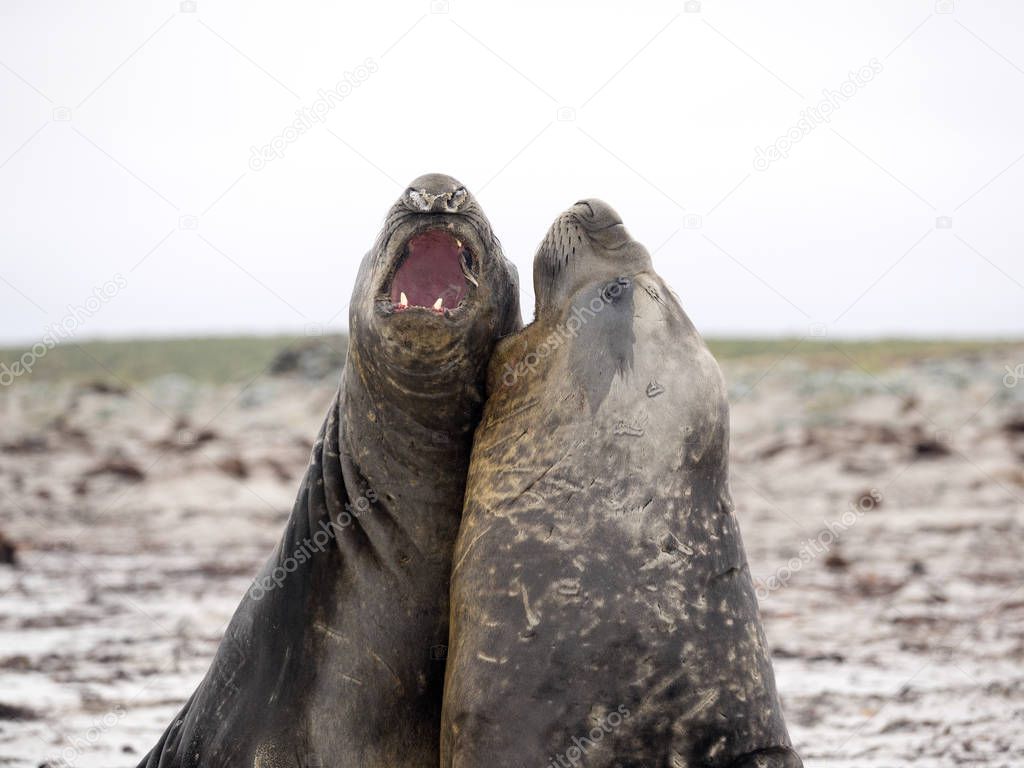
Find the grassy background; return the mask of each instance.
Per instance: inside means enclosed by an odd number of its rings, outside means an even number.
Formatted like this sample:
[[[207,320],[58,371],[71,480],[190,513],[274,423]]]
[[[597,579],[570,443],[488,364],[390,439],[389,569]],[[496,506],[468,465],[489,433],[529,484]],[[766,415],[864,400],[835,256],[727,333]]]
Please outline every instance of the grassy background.
[[[348,338],[340,333],[319,337],[293,336],[248,336],[67,342],[53,349],[36,361],[30,376],[19,376],[18,383],[68,380],[141,382],[169,373],[185,375],[200,381],[218,383],[252,378],[264,371],[282,350],[325,344],[335,350],[345,350]],[[1024,340],[926,340],[892,339],[855,341],[785,338],[764,339],[712,338],[707,341],[714,355],[722,361],[765,358],[776,359],[785,356],[815,367],[858,367],[871,371],[883,370],[893,365],[922,359],[961,356],[993,351],[1020,352]],[[0,363],[11,364],[27,351],[27,347],[0,348]]]
[[[281,351],[306,345],[325,344],[342,351],[347,345],[347,336],[329,335],[315,337],[283,336],[250,336],[91,341],[79,343],[66,342],[51,350],[36,362],[30,376],[23,376],[18,380],[119,380],[127,382],[139,382],[169,374],[182,374],[200,381],[219,383],[252,378],[266,369]],[[26,348],[0,348],[0,363],[10,364],[26,352]]]

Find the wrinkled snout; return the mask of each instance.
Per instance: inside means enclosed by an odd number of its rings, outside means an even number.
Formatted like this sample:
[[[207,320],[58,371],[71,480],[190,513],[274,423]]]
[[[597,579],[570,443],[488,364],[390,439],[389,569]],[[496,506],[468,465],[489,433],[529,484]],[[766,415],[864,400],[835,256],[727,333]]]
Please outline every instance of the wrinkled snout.
[[[615,255],[621,259],[624,255],[623,250],[629,250],[634,242],[625,227],[619,214],[608,204],[598,199],[592,198],[578,201],[567,212],[568,216],[586,232],[592,242],[609,256]]]
[[[603,201],[591,198],[579,201],[569,210],[578,219],[588,231],[594,231],[606,229],[615,226],[622,225],[622,219],[612,207]]]

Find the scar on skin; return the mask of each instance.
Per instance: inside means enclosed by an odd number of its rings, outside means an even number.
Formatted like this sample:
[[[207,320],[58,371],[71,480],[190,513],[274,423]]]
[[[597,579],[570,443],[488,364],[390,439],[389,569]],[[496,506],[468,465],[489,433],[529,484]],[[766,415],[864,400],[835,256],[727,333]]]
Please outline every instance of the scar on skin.
[[[403,688],[401,680],[395,672],[381,657],[371,650],[369,652],[372,657],[391,674],[395,682],[396,686],[401,691]]]
[[[316,622],[312,625],[317,629],[337,640],[347,642],[347,638],[342,634],[334,630],[321,622]]]
[[[521,585],[521,590],[528,627],[530,629],[534,629],[540,622],[540,618],[536,612],[532,610],[529,601],[527,590],[525,585]]]
[[[456,573],[468,555],[472,550],[474,546],[483,536],[489,532],[492,526],[488,526],[470,541],[465,550],[459,560],[453,565],[452,572],[452,576]]]
[[[719,694],[717,690],[713,689],[708,689],[703,694],[701,698],[682,719],[685,721],[690,721],[696,716],[704,712],[717,701]]]

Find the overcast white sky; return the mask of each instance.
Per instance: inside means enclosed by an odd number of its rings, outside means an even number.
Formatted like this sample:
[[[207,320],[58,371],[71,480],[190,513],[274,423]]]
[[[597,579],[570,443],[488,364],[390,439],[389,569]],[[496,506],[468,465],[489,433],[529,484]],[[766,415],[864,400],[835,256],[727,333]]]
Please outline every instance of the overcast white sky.
[[[450,172],[476,193],[523,278],[525,315],[532,316],[531,262],[535,247],[556,214],[583,196],[601,196],[617,208],[704,334],[979,335],[1024,334],[1024,6],[1011,0],[895,0],[689,3],[415,2],[359,3],[198,0],[195,10],[178,3],[5,1],[0,12],[0,342],[28,343],[118,275],[125,285],[88,315],[78,314],[76,337],[290,331],[343,325],[355,270],[391,203],[412,178],[426,171]],[[368,60],[376,71],[258,171],[250,165],[252,147],[267,145],[338,80]],[[765,170],[755,168],[756,149],[768,147],[863,67],[874,68],[870,82],[847,86],[828,123],[816,124]],[[574,109],[574,120],[558,119],[562,107]]]

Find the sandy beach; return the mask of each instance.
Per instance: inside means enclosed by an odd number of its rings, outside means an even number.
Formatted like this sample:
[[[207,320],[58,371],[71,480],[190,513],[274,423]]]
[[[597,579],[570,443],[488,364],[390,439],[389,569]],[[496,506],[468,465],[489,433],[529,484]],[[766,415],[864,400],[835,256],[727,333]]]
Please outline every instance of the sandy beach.
[[[731,483],[791,735],[807,766],[850,768],[905,766],[1020,766],[1024,750],[1024,442],[1024,344],[869,362],[859,350],[837,345],[828,356],[805,355],[806,341],[791,348],[722,359],[732,402]],[[235,607],[279,535],[337,378],[337,369],[288,359],[277,374],[267,371],[244,381],[217,382],[169,372],[140,381],[54,379],[19,383],[0,392],[0,531],[9,545],[1,544],[0,587],[0,767],[133,766],[145,754],[201,678]]]

